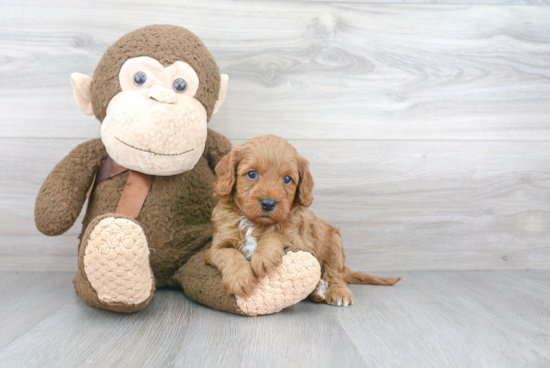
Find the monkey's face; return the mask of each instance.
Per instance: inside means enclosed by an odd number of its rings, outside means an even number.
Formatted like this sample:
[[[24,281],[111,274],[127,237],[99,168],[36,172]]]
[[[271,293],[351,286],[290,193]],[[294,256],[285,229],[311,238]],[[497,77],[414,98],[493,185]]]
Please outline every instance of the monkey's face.
[[[127,60],[123,65],[119,75],[119,81],[122,91],[112,98],[107,107],[107,114],[102,124],[101,133],[102,140],[110,156],[119,164],[129,169],[152,175],[174,175],[192,169],[202,154],[207,135],[207,113],[202,104],[194,97],[199,85],[199,79],[193,68],[186,63],[178,61],[166,68],[155,59],[148,57],[138,57]]]
[[[94,79],[80,73],[72,73],[71,78],[74,95],[81,110],[88,115],[94,115],[102,122],[101,137],[109,155],[119,164],[132,170],[152,175],[170,176],[178,174],[192,169],[203,154],[207,135],[207,122],[217,111],[225,99],[228,79],[227,74],[220,75],[218,67],[208,49],[196,35],[182,27],[167,25],[152,25],[130,32],[112,45],[103,56],[94,73]]]

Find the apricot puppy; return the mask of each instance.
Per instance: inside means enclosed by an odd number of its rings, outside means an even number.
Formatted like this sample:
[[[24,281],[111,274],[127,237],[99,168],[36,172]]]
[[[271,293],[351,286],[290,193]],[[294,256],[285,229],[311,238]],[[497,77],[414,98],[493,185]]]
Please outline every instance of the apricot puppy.
[[[318,217],[308,208],[313,202],[312,190],[314,183],[308,167],[309,163],[285,139],[272,135],[264,135],[253,138],[240,146],[236,146],[216,166],[217,179],[215,189],[219,202],[213,212],[214,236],[211,248],[206,253],[206,262],[221,271],[223,283],[228,293],[243,297],[250,295],[258,283],[258,279],[265,276],[277,267],[286,251],[305,251],[313,254],[321,266],[321,278],[316,288],[309,296],[313,301],[345,306],[353,303],[353,295],[347,283],[386,285],[394,285],[401,277],[387,278],[351,271],[344,264],[345,259],[342,240],[338,229]]]

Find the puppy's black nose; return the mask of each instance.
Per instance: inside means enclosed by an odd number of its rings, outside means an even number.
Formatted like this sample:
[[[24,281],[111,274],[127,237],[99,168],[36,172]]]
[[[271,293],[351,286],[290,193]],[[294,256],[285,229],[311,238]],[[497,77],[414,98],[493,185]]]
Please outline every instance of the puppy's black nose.
[[[260,202],[262,208],[265,212],[269,212],[273,210],[276,207],[277,203],[276,201],[270,198],[263,198],[265,199],[261,199]]]

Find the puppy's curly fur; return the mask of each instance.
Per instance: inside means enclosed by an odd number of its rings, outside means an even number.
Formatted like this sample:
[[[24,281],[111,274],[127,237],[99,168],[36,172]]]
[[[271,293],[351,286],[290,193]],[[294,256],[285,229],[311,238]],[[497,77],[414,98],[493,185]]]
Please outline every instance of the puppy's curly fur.
[[[246,297],[252,293],[259,279],[275,269],[286,252],[302,250],[312,253],[321,264],[321,279],[310,297],[313,301],[346,306],[353,303],[353,295],[347,283],[391,285],[399,281],[401,277],[387,278],[352,271],[344,265],[345,257],[339,229],[319,218],[308,208],[313,202],[312,190],[314,183],[308,167],[309,163],[285,139],[272,135],[257,136],[242,145],[233,147],[232,151],[219,162],[215,169],[218,178],[214,188],[220,201],[213,212],[214,236],[212,245],[206,254],[206,262],[221,271],[223,283],[228,293]]]

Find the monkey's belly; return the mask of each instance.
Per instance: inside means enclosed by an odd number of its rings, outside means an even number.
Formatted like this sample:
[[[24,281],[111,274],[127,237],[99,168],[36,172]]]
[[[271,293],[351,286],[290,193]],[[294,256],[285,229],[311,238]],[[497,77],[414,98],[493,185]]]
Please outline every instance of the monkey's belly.
[[[217,202],[213,192],[213,187],[215,176],[204,158],[201,158],[193,170],[178,175],[166,177],[155,177],[137,220],[144,230],[150,250],[150,260],[155,278],[156,287],[177,286],[171,282],[172,275],[193,255],[203,248],[212,239],[213,229],[211,222],[211,213]],[[98,184],[91,195],[83,225],[84,230],[93,218],[106,213],[114,213],[130,172],[125,172]]]

